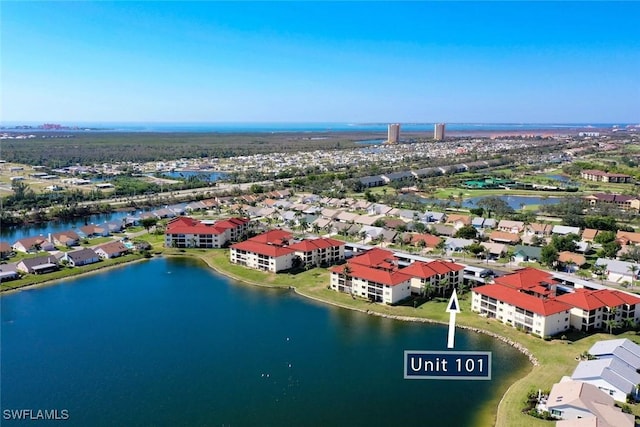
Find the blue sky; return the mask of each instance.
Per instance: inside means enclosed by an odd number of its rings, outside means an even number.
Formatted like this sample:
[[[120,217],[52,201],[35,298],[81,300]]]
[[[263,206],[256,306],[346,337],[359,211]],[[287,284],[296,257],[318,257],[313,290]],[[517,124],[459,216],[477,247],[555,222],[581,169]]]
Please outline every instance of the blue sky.
[[[92,122],[124,121],[181,122],[435,122],[640,122],[640,3],[636,2],[309,2],[40,2],[1,2],[1,121]]]

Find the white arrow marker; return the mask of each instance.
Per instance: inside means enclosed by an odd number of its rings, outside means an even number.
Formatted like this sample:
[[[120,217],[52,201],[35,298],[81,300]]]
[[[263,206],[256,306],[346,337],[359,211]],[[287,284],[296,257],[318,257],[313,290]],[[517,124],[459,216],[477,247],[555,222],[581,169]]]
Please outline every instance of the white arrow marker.
[[[450,316],[448,332],[448,341],[447,348],[454,348],[455,324],[456,314],[461,312],[460,311],[456,290],[454,289],[445,312],[450,312]]]

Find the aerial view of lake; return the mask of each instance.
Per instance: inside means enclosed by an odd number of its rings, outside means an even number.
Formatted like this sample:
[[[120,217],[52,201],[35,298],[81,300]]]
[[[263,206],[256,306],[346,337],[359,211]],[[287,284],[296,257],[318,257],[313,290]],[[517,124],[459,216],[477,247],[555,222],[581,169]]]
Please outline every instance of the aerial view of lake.
[[[495,414],[497,402],[508,386],[531,369],[525,356],[508,345],[485,335],[457,330],[455,350],[492,351],[492,380],[484,381],[403,380],[403,350],[447,350],[447,326],[411,323],[376,317],[310,301],[289,290],[257,288],[226,279],[193,260],[161,258],[66,281],[60,284],[21,291],[1,296],[1,371],[2,409],[67,410],[69,417],[64,426],[143,425],[237,426],[422,425],[477,426],[479,417]]]
[[[88,224],[100,224],[112,221],[121,221],[128,216],[138,216],[142,211],[134,212],[116,212],[92,215],[85,218],[78,218],[66,220],[58,220],[12,227],[2,226],[0,230],[0,240],[6,241],[11,244],[20,239],[27,237],[43,236],[47,237],[49,233],[55,233],[78,228]]]

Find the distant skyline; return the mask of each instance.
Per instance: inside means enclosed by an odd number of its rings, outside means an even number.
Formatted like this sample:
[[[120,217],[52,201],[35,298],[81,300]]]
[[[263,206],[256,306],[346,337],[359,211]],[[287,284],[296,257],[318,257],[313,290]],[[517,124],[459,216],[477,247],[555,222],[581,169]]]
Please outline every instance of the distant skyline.
[[[32,2],[2,1],[0,13],[0,122],[263,122],[418,123],[439,122],[472,123],[640,123],[640,57],[639,2],[316,2]]]

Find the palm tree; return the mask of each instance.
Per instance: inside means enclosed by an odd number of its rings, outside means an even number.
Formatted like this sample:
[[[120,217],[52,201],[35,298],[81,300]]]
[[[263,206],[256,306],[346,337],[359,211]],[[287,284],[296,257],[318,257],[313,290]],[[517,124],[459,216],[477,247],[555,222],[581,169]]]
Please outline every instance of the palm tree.
[[[636,276],[640,268],[637,264],[633,264],[629,266],[628,265],[628,270],[631,274],[631,282],[632,288],[636,279]]]
[[[604,278],[606,275],[606,265],[602,264],[594,264],[592,268],[593,273],[600,279],[602,284],[603,284],[604,280]]]
[[[435,288],[431,282],[430,280],[426,280],[421,289],[422,293],[422,296],[428,298],[426,299],[430,299],[432,295]]]
[[[447,277],[438,280],[438,288],[439,288],[441,292],[441,296],[444,297],[446,288],[448,287],[449,283],[449,278]]]
[[[619,323],[616,319],[616,315],[618,311],[616,307],[608,306],[607,309],[607,320],[603,321],[608,328],[611,335],[613,330],[613,329],[619,327]]]
[[[312,232],[315,234],[319,234],[321,229],[321,228],[317,223],[313,223],[312,226]]]

